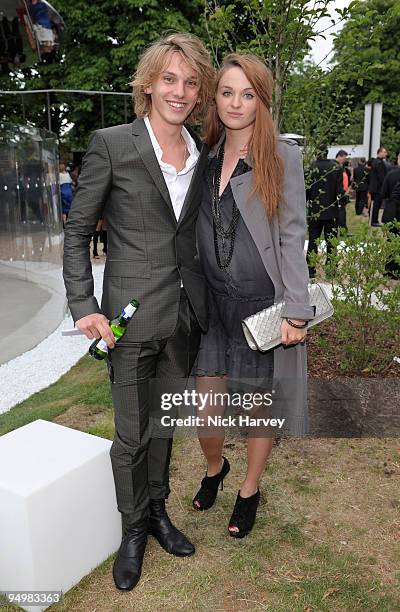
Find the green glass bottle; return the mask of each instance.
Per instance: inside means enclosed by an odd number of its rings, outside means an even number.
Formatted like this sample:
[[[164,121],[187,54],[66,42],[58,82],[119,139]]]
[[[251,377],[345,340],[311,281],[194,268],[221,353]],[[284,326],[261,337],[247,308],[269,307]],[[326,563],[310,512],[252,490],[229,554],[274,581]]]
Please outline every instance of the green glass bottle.
[[[135,298],[122,310],[120,315],[109,322],[110,327],[116,342],[117,342],[122,338],[126,331],[127,325],[133,316],[139,306],[139,303]],[[101,338],[94,341],[89,348],[89,354],[96,359],[99,360],[105,359],[109,350],[106,342]]]

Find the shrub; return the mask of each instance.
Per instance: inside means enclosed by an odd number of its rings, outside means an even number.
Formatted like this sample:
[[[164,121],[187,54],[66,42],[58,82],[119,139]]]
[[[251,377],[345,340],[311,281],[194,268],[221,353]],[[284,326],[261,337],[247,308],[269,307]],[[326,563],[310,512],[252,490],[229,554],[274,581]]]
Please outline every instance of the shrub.
[[[379,373],[383,373],[391,364],[400,344],[400,282],[387,273],[396,264],[400,267],[400,236],[397,232],[400,228],[400,224],[387,224],[377,231],[366,224],[360,224],[351,235],[343,233],[333,240],[334,252],[325,267],[327,277],[331,279],[335,312],[338,346],[333,347],[340,352],[341,367],[345,371],[352,370]],[[320,263],[324,254],[318,254],[315,261]]]

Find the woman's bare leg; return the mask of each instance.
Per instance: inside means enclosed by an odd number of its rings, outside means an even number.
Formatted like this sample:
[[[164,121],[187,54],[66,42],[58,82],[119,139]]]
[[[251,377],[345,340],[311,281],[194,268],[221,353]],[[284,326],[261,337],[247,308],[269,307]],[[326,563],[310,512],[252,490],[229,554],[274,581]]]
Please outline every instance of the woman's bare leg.
[[[243,498],[250,497],[256,493],[259,486],[259,482],[267,461],[272,449],[274,439],[265,437],[261,438],[249,437],[247,445],[247,457],[248,461],[246,477],[240,489],[240,496]],[[236,532],[240,530],[235,526],[228,526],[229,531]]]
[[[248,497],[252,495],[256,492],[259,485],[259,482],[272,449],[274,440],[272,437],[263,437],[261,438],[249,437],[247,444],[247,457],[248,461],[246,477],[242,484],[240,491],[241,497]]]
[[[217,426],[206,426],[204,427],[198,427],[198,434],[201,447],[207,461],[207,476],[213,476],[220,472],[223,464],[222,452],[225,436],[224,428]],[[196,389],[198,393],[206,394],[211,391],[214,393],[226,393],[227,387],[225,377],[214,377],[198,376],[196,379]],[[208,404],[203,410],[198,411],[198,415],[204,419],[207,424],[207,416],[222,416],[224,413],[224,405],[217,406]]]
[[[240,496],[243,498],[248,498],[254,495],[257,491],[259,487],[259,483],[269,456],[271,453],[274,441],[273,431],[269,431],[263,427],[248,431],[247,448],[247,467],[246,476],[240,488]],[[271,416],[269,408],[253,408],[253,417],[266,417]],[[228,529],[233,532],[238,532],[239,528],[233,526]]]

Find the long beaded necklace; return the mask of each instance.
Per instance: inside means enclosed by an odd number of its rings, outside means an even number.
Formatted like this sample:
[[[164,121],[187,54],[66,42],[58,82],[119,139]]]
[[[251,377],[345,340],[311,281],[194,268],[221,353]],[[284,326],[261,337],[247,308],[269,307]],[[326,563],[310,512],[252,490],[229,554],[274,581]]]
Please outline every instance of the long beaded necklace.
[[[217,164],[213,179],[212,202],[213,227],[215,251],[217,263],[220,269],[225,270],[229,265],[231,261],[233,253],[236,234],[236,230],[240,217],[240,213],[233,198],[232,219],[227,229],[224,228],[222,221],[220,203],[220,198],[219,194],[224,157],[224,142],[219,149],[217,160]],[[226,242],[230,243],[229,244],[228,254],[226,247]],[[220,252],[219,243],[221,241],[222,253]]]

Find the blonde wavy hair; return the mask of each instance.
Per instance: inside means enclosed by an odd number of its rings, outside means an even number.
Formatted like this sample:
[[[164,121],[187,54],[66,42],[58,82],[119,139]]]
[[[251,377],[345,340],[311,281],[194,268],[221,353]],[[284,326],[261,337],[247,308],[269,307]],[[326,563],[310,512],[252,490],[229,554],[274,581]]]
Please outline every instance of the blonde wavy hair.
[[[164,69],[172,53],[178,52],[181,56],[199,76],[200,88],[198,96],[198,101],[188,119],[189,123],[198,123],[205,113],[214,88],[215,71],[211,63],[209,54],[199,38],[187,33],[173,33],[158,39],[147,48],[141,56],[136,71],[130,84],[133,88],[134,111],[138,117],[143,117],[150,113],[151,107],[151,96],[143,91],[151,85]]]

